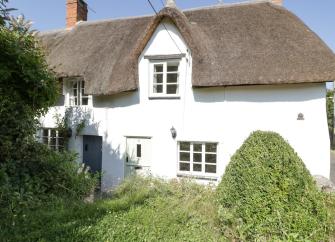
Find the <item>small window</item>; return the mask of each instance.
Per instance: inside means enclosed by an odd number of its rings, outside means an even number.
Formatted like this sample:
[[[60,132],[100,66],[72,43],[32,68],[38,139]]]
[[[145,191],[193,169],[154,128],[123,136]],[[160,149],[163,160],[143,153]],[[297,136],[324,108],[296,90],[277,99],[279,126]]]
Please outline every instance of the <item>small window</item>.
[[[41,134],[38,137],[41,143],[45,144],[46,145],[51,149],[59,151],[64,149],[64,138],[60,136],[60,135],[57,129],[47,128],[42,128],[39,133]]]
[[[179,171],[185,173],[194,174],[199,175],[216,174],[217,170],[217,143],[211,143],[189,142],[179,142]]]
[[[78,81],[71,81],[70,100],[70,105],[73,106],[85,106],[89,105],[89,102],[90,96],[85,94],[85,83],[84,81],[80,81],[76,80]]]
[[[137,158],[141,158],[141,144],[137,144],[136,150]]]
[[[152,71],[153,69],[152,77],[152,81],[150,87],[150,94],[152,97],[156,97],[179,96],[179,72],[180,60],[173,60],[169,61],[152,63]]]

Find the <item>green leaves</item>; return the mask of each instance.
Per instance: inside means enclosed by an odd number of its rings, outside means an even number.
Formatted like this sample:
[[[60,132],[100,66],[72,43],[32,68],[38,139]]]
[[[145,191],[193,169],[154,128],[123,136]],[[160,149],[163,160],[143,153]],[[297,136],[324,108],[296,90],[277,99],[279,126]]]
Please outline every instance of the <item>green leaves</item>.
[[[334,132],[334,91],[332,91],[328,90],[327,93],[326,105],[327,111],[327,117],[329,132],[331,140],[331,144],[332,148],[334,148],[334,144],[335,140],[333,140]]]
[[[36,130],[37,119],[47,111],[48,107],[55,102],[57,95],[57,85],[54,76],[48,69],[43,52],[34,36],[29,32],[12,29],[0,25],[0,122],[0,130],[2,130],[0,137],[0,152],[5,155],[1,156],[0,160],[0,164],[10,159],[12,155],[18,147],[22,146],[27,140],[33,136]]]
[[[314,241],[326,241],[329,235],[329,219],[322,194],[318,192],[313,180],[303,162],[288,143],[278,133],[257,131],[250,136],[233,156],[217,189],[217,199],[220,207],[219,212],[223,232],[228,233],[234,238],[250,241],[259,240],[288,240],[296,236],[300,240],[310,239]]]

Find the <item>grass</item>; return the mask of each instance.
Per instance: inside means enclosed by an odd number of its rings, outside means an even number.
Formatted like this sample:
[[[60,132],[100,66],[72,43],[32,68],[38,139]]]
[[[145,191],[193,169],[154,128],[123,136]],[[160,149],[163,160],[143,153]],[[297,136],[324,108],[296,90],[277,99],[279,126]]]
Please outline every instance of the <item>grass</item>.
[[[335,194],[330,194],[326,196],[326,205],[332,222],[330,223],[334,226],[331,229],[331,237],[330,241],[334,242],[335,240]]]
[[[110,198],[101,199],[90,205],[80,201],[54,199],[40,207],[26,211],[15,219],[14,223],[8,224],[5,218],[0,220],[0,241],[118,241],[232,241],[224,237],[220,231],[217,215],[217,207],[214,200],[215,194],[215,188],[208,186],[201,186],[188,181],[173,181],[167,182],[153,178],[147,179],[138,178],[124,182]],[[329,195],[327,202],[330,214],[335,218],[335,199]]]
[[[169,182],[153,179],[136,178],[136,180],[129,180],[122,184],[111,198],[103,199],[91,204],[75,201],[54,200],[34,210],[27,211],[19,216],[13,224],[7,224],[2,220],[0,224],[1,237],[3,241],[225,241],[221,236],[218,226],[216,216],[217,210],[214,200],[214,188],[202,186],[186,181],[179,182],[173,181]]]

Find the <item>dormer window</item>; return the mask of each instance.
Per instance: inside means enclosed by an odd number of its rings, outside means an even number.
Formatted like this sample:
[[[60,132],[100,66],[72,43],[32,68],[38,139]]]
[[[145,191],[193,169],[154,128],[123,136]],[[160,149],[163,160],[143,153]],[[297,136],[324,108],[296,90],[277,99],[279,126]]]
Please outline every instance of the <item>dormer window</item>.
[[[89,101],[89,96],[85,94],[85,82],[83,81],[73,81],[70,95],[70,105],[73,106],[87,106]]]
[[[66,100],[65,105],[70,106],[92,106],[92,96],[90,95],[85,94],[85,83],[86,82],[81,79],[77,78],[69,78],[64,81],[64,95],[66,96]]]
[[[179,85],[180,87],[179,78],[179,72],[180,60],[169,60],[167,61],[157,61],[151,62],[150,68],[152,75],[151,73],[150,97],[179,97]]]

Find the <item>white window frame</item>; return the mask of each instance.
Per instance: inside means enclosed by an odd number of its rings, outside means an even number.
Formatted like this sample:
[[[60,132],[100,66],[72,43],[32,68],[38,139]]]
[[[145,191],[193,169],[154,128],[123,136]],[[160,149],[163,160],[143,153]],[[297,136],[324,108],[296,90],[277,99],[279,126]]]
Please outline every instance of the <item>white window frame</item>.
[[[151,60],[150,63],[150,78],[149,93],[149,97],[152,98],[178,98],[180,97],[181,85],[180,79],[181,73],[181,67],[182,63],[183,63],[181,59],[170,59],[166,60]],[[161,93],[155,93],[154,90],[154,75],[157,74],[155,71],[155,65],[163,65],[163,72],[158,72],[158,75],[159,74],[163,74],[163,84],[162,82],[163,88],[163,92]],[[169,73],[173,74],[177,74],[177,82],[175,83],[167,83],[167,76]],[[175,94],[167,94],[167,86],[169,85],[177,85],[177,93]],[[168,72],[167,69],[168,63],[178,63],[178,71],[172,71]]]
[[[39,132],[39,134],[40,134],[38,138],[39,138],[40,143],[42,143],[46,145],[51,149],[53,149],[57,151],[63,150],[64,148],[64,146],[62,145],[60,145],[60,139],[63,139],[63,145],[64,143],[64,137],[62,137],[59,135],[59,131],[55,128],[41,128]],[[55,131],[56,136],[54,137],[51,136],[51,132],[54,131]],[[48,136],[44,136],[44,131],[47,130],[48,132]],[[55,140],[55,145],[52,145],[52,141],[53,137]],[[44,142],[45,137],[47,140],[47,142]]]
[[[91,96],[85,94],[85,81],[83,80],[70,80],[69,91],[69,106],[90,106],[91,102]],[[83,104],[83,99],[87,99],[87,104]],[[74,94],[74,90],[77,89],[77,93],[76,97]],[[75,83],[77,86],[77,88],[74,88]],[[77,98],[77,103],[75,103],[75,101]]]
[[[177,170],[177,174],[182,175],[189,175],[197,177],[206,177],[217,178],[218,168],[218,142],[210,142],[188,141],[179,141],[178,144],[178,159]],[[214,163],[210,163],[206,162],[206,154],[215,154],[216,156],[216,162]],[[190,160],[189,162],[180,160],[180,153],[182,152],[191,154],[190,155]],[[216,146],[216,152],[207,152],[206,149],[206,144],[215,144]],[[183,143],[190,143],[190,151],[180,150],[180,144]],[[214,173],[205,172],[206,165],[209,165],[214,166],[215,164],[216,172]],[[180,170],[180,163],[186,163],[190,165],[190,167],[189,171],[184,171]],[[194,162],[193,159],[193,154],[195,153],[201,153],[201,158],[202,156],[201,162]],[[201,171],[194,171],[193,168],[193,164],[201,164]],[[194,144],[201,144],[202,148],[201,152],[199,151],[194,151]]]

